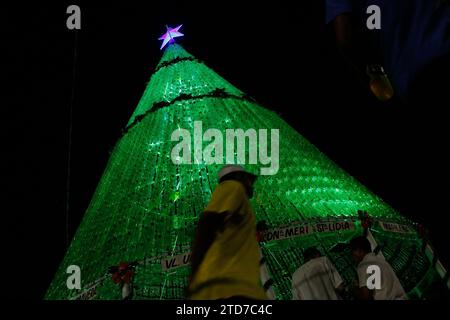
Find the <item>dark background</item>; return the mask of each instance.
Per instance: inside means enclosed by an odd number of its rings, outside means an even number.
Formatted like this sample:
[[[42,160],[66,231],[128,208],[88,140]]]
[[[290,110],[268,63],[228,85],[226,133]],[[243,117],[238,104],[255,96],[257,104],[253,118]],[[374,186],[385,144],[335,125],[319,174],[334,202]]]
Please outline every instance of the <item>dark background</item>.
[[[183,23],[182,31],[186,36],[178,41],[183,47],[237,87],[256,99],[260,104],[275,111],[335,162],[404,215],[427,226],[442,261],[449,267],[449,243],[447,236],[448,160],[444,157],[446,138],[433,134],[433,120],[441,116],[427,106],[413,108],[396,100],[382,104],[361,88],[345,66],[336,51],[331,30],[324,25],[324,6],[322,1],[313,0],[294,5],[277,1],[269,5],[261,1],[244,5],[244,1],[226,1],[216,4],[187,1],[183,4],[173,1],[147,3],[124,1],[118,4],[90,4],[78,1],[56,5],[40,2],[33,5],[18,5],[1,10],[3,51],[7,56],[2,63],[10,87],[2,98],[6,135],[3,139],[8,161],[6,171],[7,200],[13,204],[3,213],[7,218],[3,228],[5,255],[15,268],[7,278],[11,283],[2,295],[32,299],[42,298],[65,252],[68,237],[72,237],[87,207],[105,167],[111,150],[137,104],[161,56],[159,36],[165,32],[165,25],[174,26]],[[80,4],[82,24],[80,32],[66,29],[66,7],[71,4]],[[69,195],[67,189],[70,120],[72,124]],[[73,89],[73,113],[69,116]],[[66,204],[69,203],[68,222],[66,218]]]

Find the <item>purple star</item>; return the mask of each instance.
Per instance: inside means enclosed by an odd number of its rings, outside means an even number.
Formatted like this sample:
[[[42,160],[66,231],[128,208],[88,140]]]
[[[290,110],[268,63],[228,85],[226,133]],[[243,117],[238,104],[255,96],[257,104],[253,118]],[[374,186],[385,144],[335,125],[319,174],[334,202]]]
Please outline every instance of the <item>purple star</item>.
[[[170,43],[174,42],[174,38],[177,37],[184,36],[184,34],[183,34],[178,31],[181,27],[182,25],[177,26],[179,27],[174,28],[170,28],[167,26],[166,25],[167,32],[158,39],[159,40],[163,40],[163,42],[160,48],[161,49],[165,47],[170,41]]]

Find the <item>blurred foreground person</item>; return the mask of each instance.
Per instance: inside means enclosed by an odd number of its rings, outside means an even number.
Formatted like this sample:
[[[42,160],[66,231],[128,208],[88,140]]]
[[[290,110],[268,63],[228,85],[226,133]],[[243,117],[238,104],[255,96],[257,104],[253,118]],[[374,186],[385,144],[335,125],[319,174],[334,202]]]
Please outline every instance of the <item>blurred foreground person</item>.
[[[353,259],[358,263],[357,269],[358,279],[358,286],[355,293],[357,299],[364,300],[404,300],[408,298],[401,284],[394,271],[387,261],[383,257],[373,254],[369,240],[364,236],[354,237],[350,242],[350,248]],[[374,273],[372,265],[378,267],[379,273],[379,288],[369,289],[368,284],[369,277]],[[376,283],[370,282],[374,285]]]
[[[218,172],[219,183],[212,195],[211,199],[199,221],[193,245],[191,265],[191,273],[190,282],[187,291],[187,297],[191,299],[263,299],[267,298],[260,281],[260,252],[256,237],[256,220],[249,201],[253,194],[253,185],[257,176],[247,172],[239,165],[226,165]]]
[[[414,95],[425,90],[429,100],[435,100],[430,94],[436,92],[443,97],[447,90],[437,75],[448,75],[450,68],[450,7],[447,0],[326,0],[326,22],[333,24],[337,43],[342,55],[365,85],[368,81],[372,93],[380,100],[385,101],[391,98],[395,91],[398,97],[405,101],[414,101]],[[373,4],[379,8],[379,12],[374,11]],[[389,80],[392,80],[393,87]]]
[[[321,255],[320,251],[316,247],[312,247],[305,250],[304,257],[306,262],[293,274],[292,281],[292,286],[293,300],[341,300],[340,295],[344,288],[343,281],[341,277],[334,266],[327,257]]]

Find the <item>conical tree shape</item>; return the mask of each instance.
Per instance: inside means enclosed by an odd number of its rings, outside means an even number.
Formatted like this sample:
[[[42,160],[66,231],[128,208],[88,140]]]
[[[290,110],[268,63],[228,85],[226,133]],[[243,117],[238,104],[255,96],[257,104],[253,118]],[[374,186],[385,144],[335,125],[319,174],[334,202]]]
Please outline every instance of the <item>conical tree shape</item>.
[[[323,232],[324,226],[312,234],[298,236],[291,230],[287,239],[267,241],[261,244],[274,283],[273,287],[278,299],[291,299],[291,276],[302,262],[302,250],[314,244],[332,260],[347,283],[351,285],[356,276],[349,254],[329,250],[335,243],[345,241],[362,232],[357,210],[365,210],[374,218],[406,225],[412,224],[321,153],[275,113],[262,107],[176,44],[172,44],[166,50],[123,134],[117,143],[82,222],[46,295],[47,299],[93,298],[98,299],[121,299],[121,291],[107,272],[109,267],[118,265],[122,261],[138,261],[134,282],[134,299],[183,299],[189,273],[189,266],[175,268],[171,262],[163,262],[163,258],[189,252],[197,221],[217,184],[217,173],[226,161],[225,129],[267,129],[268,156],[277,149],[271,141],[271,129],[279,129],[279,171],[273,175],[263,175],[258,179],[252,204],[258,220],[266,220],[271,228],[302,223],[312,223],[320,221],[346,221],[355,223],[353,230]],[[383,253],[393,267],[407,292],[418,293],[419,288],[412,291],[426,275],[432,276],[429,262],[420,249],[421,242],[416,232],[402,233],[385,231],[379,224],[373,224],[372,233]],[[205,164],[194,144],[194,121],[201,121],[203,132],[213,127],[223,133],[223,160],[215,164]],[[171,141],[172,132],[180,128],[185,129],[192,135],[191,150],[192,164],[174,164],[171,156],[172,150],[178,141]],[[69,265],[78,265],[81,269],[82,290],[69,290],[66,284],[67,276],[66,270]],[[259,157],[257,164],[245,164],[246,169],[258,174],[271,164],[261,164]],[[202,142],[204,148],[211,142]],[[249,152],[244,161],[249,162]]]

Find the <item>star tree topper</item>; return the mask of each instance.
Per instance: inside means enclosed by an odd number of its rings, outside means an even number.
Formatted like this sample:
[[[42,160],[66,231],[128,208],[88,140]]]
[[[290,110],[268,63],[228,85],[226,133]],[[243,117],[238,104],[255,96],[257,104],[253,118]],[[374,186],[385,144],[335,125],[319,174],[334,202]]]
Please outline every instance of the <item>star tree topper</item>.
[[[158,39],[159,40],[163,40],[163,42],[160,48],[160,50],[164,48],[170,41],[170,43],[174,42],[174,38],[177,37],[184,36],[184,34],[183,34],[178,31],[182,26],[182,25],[177,26],[179,27],[174,28],[170,28],[166,25],[167,32]]]

